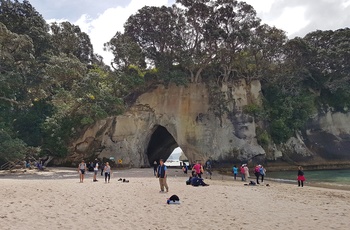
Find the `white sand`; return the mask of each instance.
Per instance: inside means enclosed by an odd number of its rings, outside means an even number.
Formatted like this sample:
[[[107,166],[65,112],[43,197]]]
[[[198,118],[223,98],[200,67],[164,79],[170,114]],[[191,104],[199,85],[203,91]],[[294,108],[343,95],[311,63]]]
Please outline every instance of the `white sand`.
[[[9,175],[0,174],[0,195],[1,199],[0,220],[0,230],[14,229],[18,230],[31,229],[166,229],[285,229],[350,229],[350,191],[346,191],[312,187],[299,188],[295,185],[266,182],[271,186],[244,186],[241,181],[223,180],[221,176],[214,176],[213,180],[204,180],[211,185],[207,187],[193,187],[185,184],[186,178],[180,170],[172,170],[168,178],[169,193],[159,193],[159,180],[152,176],[152,169],[133,169],[115,172],[108,185],[103,182],[102,177],[98,175],[99,182],[92,182],[92,174],[88,173],[85,183],[79,183],[78,174],[72,170],[55,170],[32,175],[13,174]],[[181,205],[168,205],[165,200],[173,194],[179,195],[181,201]],[[116,180],[120,177],[128,179],[130,183],[123,183]]]

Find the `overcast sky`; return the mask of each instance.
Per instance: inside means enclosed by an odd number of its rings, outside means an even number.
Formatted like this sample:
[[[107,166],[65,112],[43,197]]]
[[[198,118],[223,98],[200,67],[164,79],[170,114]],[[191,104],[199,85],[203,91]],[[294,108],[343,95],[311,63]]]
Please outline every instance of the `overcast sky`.
[[[112,58],[112,54],[103,51],[103,44],[111,39],[117,31],[122,31],[124,23],[131,14],[135,14],[137,10],[146,5],[153,6],[172,5],[176,0],[54,0],[28,0],[36,9],[48,22],[57,21],[69,21],[78,26],[89,35],[94,48],[95,53],[102,55],[106,64],[109,64]],[[335,30],[341,28],[350,27],[350,0],[246,0],[246,2],[254,7],[257,12],[258,17],[262,19],[262,22],[286,31],[288,36],[291,38],[298,36],[302,37],[309,32],[317,30]]]

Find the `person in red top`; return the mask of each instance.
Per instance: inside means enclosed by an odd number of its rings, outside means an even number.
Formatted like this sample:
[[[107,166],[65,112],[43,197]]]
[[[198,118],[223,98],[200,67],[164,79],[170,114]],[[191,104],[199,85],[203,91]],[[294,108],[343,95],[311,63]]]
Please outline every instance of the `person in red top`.
[[[298,169],[298,178],[297,176],[298,183],[298,187],[299,187],[301,186],[302,188],[305,180],[305,178],[302,166],[299,166]]]
[[[193,167],[193,169],[199,178],[201,178],[201,171],[202,167],[200,163],[198,161]]]
[[[240,168],[240,170],[242,181],[245,181],[246,180],[245,176],[245,172],[244,165],[245,167],[244,163]]]

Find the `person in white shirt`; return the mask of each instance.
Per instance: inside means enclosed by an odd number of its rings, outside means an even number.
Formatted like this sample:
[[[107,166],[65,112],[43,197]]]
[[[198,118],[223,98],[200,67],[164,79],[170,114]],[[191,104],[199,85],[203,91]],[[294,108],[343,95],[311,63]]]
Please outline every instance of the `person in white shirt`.
[[[94,171],[93,182],[97,182],[98,181],[96,177],[97,177],[98,170],[99,166],[97,159],[95,159]]]
[[[86,164],[83,159],[82,161],[79,165],[78,167],[78,171],[80,176],[80,183],[83,183],[84,177],[85,172],[87,168]]]

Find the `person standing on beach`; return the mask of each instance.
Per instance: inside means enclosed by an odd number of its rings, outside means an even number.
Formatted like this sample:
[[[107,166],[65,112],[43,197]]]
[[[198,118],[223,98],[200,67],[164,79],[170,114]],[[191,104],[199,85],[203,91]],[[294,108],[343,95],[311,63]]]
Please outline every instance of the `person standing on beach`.
[[[105,179],[105,183],[107,183],[107,180],[109,184],[110,180],[111,168],[108,162],[106,162],[105,165],[104,169]]]
[[[210,178],[208,179],[211,179],[212,175],[212,163],[210,159],[205,163],[206,169],[206,173],[209,174]],[[203,167],[201,170],[203,171]]]
[[[160,164],[157,170],[157,178],[159,178],[160,188],[161,189],[160,192],[164,192],[164,186],[166,190],[167,193],[169,189],[166,181],[167,175],[167,168],[164,164],[164,160],[162,159],[161,158],[159,162]]]
[[[156,160],[153,162],[154,176],[156,176],[158,165],[157,161]]]
[[[299,186],[303,187],[303,183],[305,180],[305,178],[302,166],[299,166],[298,169],[298,178],[297,176],[298,183],[298,187],[301,187]]]
[[[238,169],[236,165],[234,165],[232,169],[233,174],[234,178],[235,181],[238,173]]]
[[[256,165],[254,171],[254,173],[256,177],[256,184],[261,184],[259,182],[259,178],[261,174],[260,173],[260,165]]]
[[[245,178],[246,181],[250,176],[249,172],[249,168],[248,168],[247,164],[244,164]]]
[[[101,176],[103,176],[103,173],[105,164],[102,162],[101,163],[100,167],[101,169]]]
[[[79,165],[78,167],[78,171],[80,176],[80,183],[83,183],[84,177],[85,172],[87,168],[86,164],[83,159],[82,161]]]
[[[264,179],[264,177],[266,174],[266,170],[261,164],[260,169],[261,182],[263,183]]]
[[[241,177],[242,181],[245,181],[246,180],[245,175],[245,169],[243,164],[240,168]]]
[[[201,164],[198,162],[193,166],[192,170],[194,170],[197,176],[197,177],[201,178],[202,168]]]
[[[95,159],[94,166],[94,171],[93,182],[97,182],[98,180],[97,181],[97,176],[99,165],[98,161],[99,160]]]

